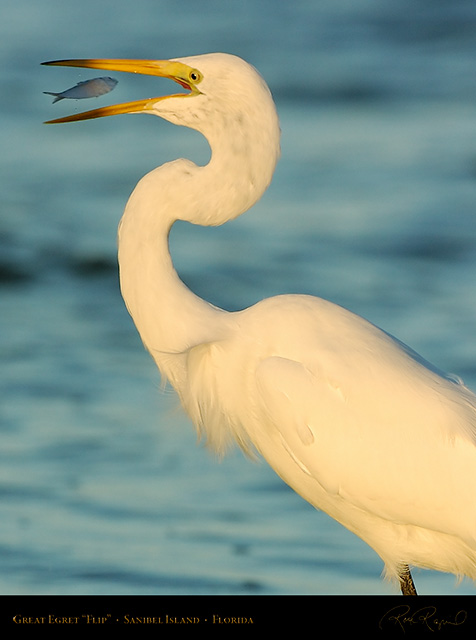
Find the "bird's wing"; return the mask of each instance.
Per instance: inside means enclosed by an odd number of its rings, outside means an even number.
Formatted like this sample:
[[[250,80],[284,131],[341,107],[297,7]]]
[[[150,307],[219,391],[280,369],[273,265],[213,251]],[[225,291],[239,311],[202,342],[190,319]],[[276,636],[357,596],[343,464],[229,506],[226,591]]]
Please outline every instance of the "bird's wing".
[[[367,363],[359,370],[348,370],[335,359],[324,367],[309,367],[293,360],[279,357],[270,357],[260,362],[256,372],[259,400],[270,424],[279,431],[284,448],[302,472],[314,478],[329,495],[341,498],[366,511],[394,522],[417,524],[444,531],[448,519],[458,525],[458,511],[473,503],[475,489],[465,478],[473,478],[476,461],[476,448],[473,442],[458,431],[457,422],[472,421],[471,430],[476,426],[476,410],[460,395],[465,388],[438,376],[411,359],[404,373],[383,363],[371,366]],[[435,383],[431,386],[425,378],[428,374]]]

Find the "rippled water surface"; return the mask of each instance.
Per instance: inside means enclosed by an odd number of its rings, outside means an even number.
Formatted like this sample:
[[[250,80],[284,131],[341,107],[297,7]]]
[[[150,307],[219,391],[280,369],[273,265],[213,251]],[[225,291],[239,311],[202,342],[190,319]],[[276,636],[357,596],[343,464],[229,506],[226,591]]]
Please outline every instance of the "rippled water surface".
[[[134,1],[4,0],[0,12],[0,107],[1,111],[0,326],[0,594],[386,594],[394,591],[380,579],[381,561],[365,544],[296,496],[262,463],[251,463],[236,452],[220,463],[198,444],[171,391],[165,392],[125,310],[118,290],[115,234],[122,209],[138,178],[157,165],[181,155],[206,162],[208,147],[198,134],[155,119],[131,116],[45,128],[41,121],[90,107],[91,102],[63,101],[53,106],[43,91],[60,91],[97,74],[86,70],[40,67],[43,60],[73,57],[164,58],[216,51],[236,53],[258,66],[273,91],[281,118],[283,155],[270,190],[251,213],[219,229],[201,229],[182,224],[174,228],[171,241],[176,265],[185,281],[204,298],[234,310],[276,293],[305,292],[326,297],[361,314],[398,336],[440,367],[455,372],[476,389],[475,201],[476,197],[476,6],[473,1],[357,0],[275,2],[271,0]],[[92,102],[93,106],[165,93],[171,88],[164,80],[116,74],[120,82],[114,93]],[[455,589],[454,578],[417,570],[415,577],[421,593],[475,593],[468,582]]]

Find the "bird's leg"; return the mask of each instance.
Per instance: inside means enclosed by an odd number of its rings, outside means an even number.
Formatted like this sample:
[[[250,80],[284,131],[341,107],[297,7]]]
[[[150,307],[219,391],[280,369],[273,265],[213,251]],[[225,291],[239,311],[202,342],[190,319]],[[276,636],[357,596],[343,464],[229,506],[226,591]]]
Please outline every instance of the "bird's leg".
[[[416,589],[413,580],[409,567],[405,564],[404,567],[400,573],[399,577],[400,579],[400,583],[402,595],[417,595]]]

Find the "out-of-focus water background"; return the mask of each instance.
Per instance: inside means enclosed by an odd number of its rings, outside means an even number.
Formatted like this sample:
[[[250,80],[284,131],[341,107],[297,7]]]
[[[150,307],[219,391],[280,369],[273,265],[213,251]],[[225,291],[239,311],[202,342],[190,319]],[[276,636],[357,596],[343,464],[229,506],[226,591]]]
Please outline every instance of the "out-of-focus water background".
[[[395,591],[380,580],[381,561],[365,544],[290,491],[265,464],[250,463],[238,451],[219,463],[200,445],[171,392],[160,392],[158,374],[140,342],[119,294],[116,261],[116,228],[127,198],[139,178],[157,165],[180,156],[206,163],[209,148],[198,134],[150,117],[131,115],[70,125],[44,126],[42,121],[95,106],[168,93],[171,82],[110,72],[120,83],[113,93],[96,100],[54,104],[42,91],[61,91],[101,72],[40,66],[41,61],[71,57],[166,58],[223,50],[246,58],[262,72],[275,96],[282,124],[282,157],[271,188],[254,210],[220,229],[203,229],[183,224],[173,229],[172,248],[179,274],[198,294],[228,309],[238,309],[277,293],[304,292],[326,297],[359,313],[400,338],[443,369],[460,374],[468,385],[476,389],[476,74],[476,4],[471,0],[296,0],[288,3],[271,0],[142,0],[126,1],[3,0],[0,10],[0,164],[0,594],[388,594]],[[468,581],[456,588],[454,577],[418,570],[414,575],[420,593],[476,593]]]

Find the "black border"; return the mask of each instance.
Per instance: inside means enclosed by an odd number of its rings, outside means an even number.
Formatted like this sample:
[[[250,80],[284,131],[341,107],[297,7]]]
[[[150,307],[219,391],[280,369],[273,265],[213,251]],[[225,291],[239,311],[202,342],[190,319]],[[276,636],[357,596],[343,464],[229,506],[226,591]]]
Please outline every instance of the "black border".
[[[38,636],[38,632],[59,633],[65,638],[75,631],[88,634],[108,634],[124,628],[125,632],[132,630],[134,635],[147,630],[156,637],[167,637],[178,629],[189,637],[216,632],[222,636],[232,632],[250,636],[255,632],[266,633],[302,632],[308,635],[327,637],[339,634],[364,634],[362,638],[383,637],[408,637],[429,634],[433,637],[467,637],[476,631],[475,596],[427,596],[407,597],[399,596],[121,596],[1,596],[0,603],[2,631],[9,631],[9,637]]]

